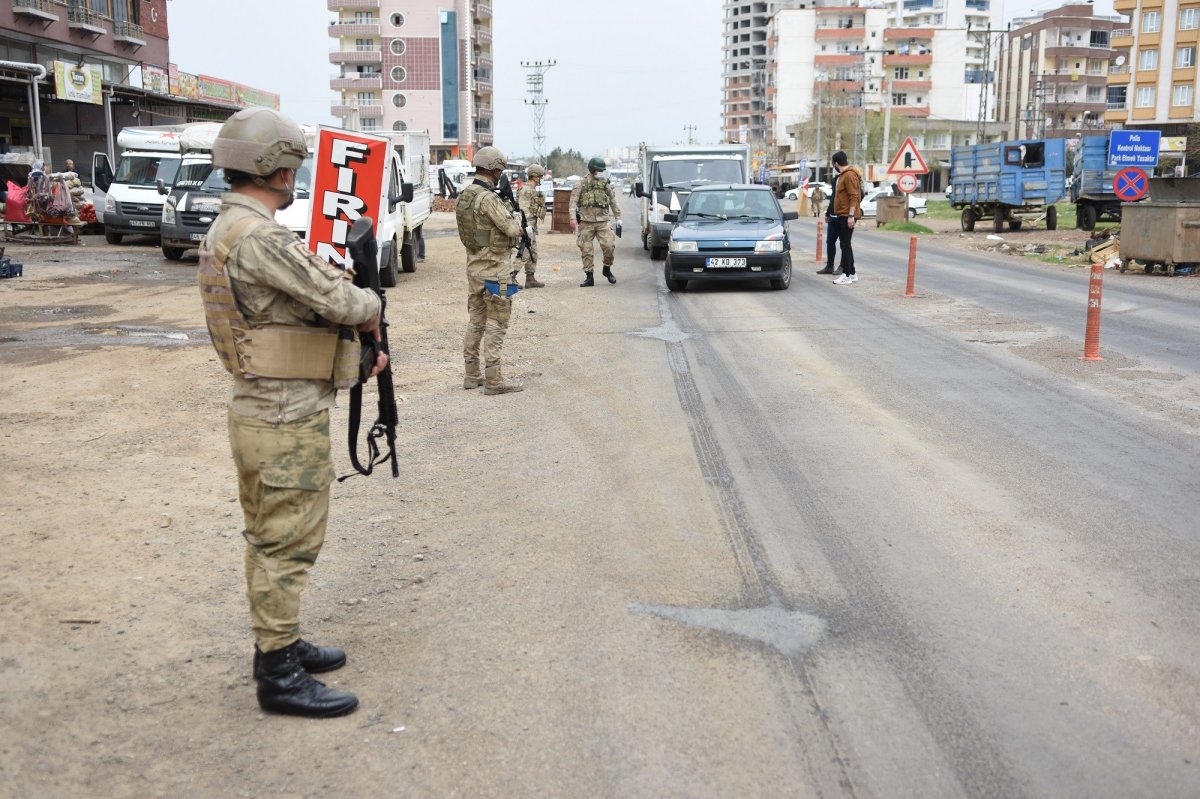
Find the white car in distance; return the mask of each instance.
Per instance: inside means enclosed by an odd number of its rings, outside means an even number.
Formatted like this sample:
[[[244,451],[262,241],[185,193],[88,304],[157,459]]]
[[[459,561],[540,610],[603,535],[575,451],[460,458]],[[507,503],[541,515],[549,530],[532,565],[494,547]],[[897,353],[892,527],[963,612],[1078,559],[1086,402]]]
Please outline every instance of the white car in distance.
[[[889,185],[867,191],[860,204],[864,217],[876,217],[878,198],[893,195]],[[908,200],[907,219],[913,219],[918,215],[927,213],[927,201],[923,198],[910,194],[906,196]]]

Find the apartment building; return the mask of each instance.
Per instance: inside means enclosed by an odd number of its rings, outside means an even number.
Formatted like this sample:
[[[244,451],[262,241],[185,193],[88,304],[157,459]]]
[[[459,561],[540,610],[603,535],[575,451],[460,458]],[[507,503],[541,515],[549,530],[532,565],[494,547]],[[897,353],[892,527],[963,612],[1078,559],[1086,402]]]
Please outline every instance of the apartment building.
[[[1004,123],[1006,138],[1070,136],[1079,131],[1105,129],[1110,69],[1116,68],[1111,40],[1113,30],[1125,27],[1120,17],[1095,15],[1092,4],[1065,5],[1037,16],[1015,20],[1000,57],[997,118]]]
[[[723,43],[723,101],[722,120],[723,136],[726,141],[749,143],[760,149],[768,140],[767,99],[768,27],[777,10],[812,4],[810,0],[761,0],[752,3],[741,0],[726,0],[723,5],[724,18]]]
[[[1196,134],[1195,124],[1200,120],[1200,99],[1197,95],[1197,52],[1200,45],[1200,0],[1114,0],[1114,11],[1130,17],[1130,22],[1112,31],[1111,44],[1115,52],[1107,77],[1107,92],[1104,121],[1112,125],[1122,127],[1146,127],[1161,130],[1165,136],[1187,136],[1189,127]]]
[[[327,8],[337,15],[330,23],[329,34],[336,42],[329,60],[340,69],[329,85],[339,95],[331,110],[346,128],[367,131],[427,130],[430,134],[433,162],[469,156],[479,147],[493,144],[493,115],[492,0],[327,0]]]
[[[904,0],[899,3],[852,5],[843,2],[777,11],[769,27],[766,117],[768,124],[768,143],[780,161],[814,156],[817,145],[809,123],[818,108],[825,115],[854,117],[855,125],[850,141],[823,141],[820,148],[827,151],[837,145],[867,162],[884,162],[899,141],[879,142],[868,151],[864,143],[868,115],[886,115],[891,130],[904,129],[932,160],[948,159],[950,146],[975,142],[982,125],[985,138],[993,138],[993,73],[987,66],[994,58],[993,41],[1000,37],[988,28],[999,11],[983,0]]]
[[[232,81],[180,72],[169,62],[168,0],[0,0],[0,153],[9,151],[42,154],[48,149],[53,166],[61,166],[69,156],[85,173],[95,151],[114,152],[113,133],[124,127],[225,119],[234,110],[249,103],[278,106],[278,97]],[[46,77],[35,80],[42,68]]]

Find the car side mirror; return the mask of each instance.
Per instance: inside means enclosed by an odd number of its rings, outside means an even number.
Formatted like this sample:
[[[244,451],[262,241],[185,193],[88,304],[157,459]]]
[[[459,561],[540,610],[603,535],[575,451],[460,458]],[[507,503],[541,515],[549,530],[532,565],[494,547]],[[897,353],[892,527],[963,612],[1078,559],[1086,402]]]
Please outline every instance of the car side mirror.
[[[414,195],[414,183],[401,183],[401,200],[407,203],[413,201]]]
[[[639,181],[635,183],[635,195],[638,197],[642,197],[646,196],[644,190],[644,186],[643,182]]]
[[[679,214],[673,213],[665,214],[663,218],[665,222],[675,223],[679,221]]]
[[[170,190],[166,188],[164,181],[161,178],[156,180],[156,184],[157,193],[164,196],[169,194]]]
[[[783,220],[786,221],[795,220],[799,218],[798,212],[793,211],[783,212]]]

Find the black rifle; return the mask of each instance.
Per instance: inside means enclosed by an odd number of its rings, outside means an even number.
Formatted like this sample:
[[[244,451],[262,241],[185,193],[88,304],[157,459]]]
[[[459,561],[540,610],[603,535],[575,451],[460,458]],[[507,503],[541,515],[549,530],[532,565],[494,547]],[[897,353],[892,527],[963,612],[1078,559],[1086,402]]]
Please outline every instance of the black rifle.
[[[521,224],[520,243],[517,249],[516,255],[519,259],[526,250],[530,251],[532,260],[535,264],[538,259],[528,232],[528,223],[525,213],[520,207],[513,193],[511,184],[506,174],[502,174],[495,190],[500,199],[506,202],[512,210],[520,214]]]
[[[355,272],[354,285],[374,291],[380,297],[380,340],[376,341],[373,333],[359,332],[361,348],[359,370],[359,382],[350,390],[349,449],[351,462],[358,473],[369,475],[377,464],[390,460],[392,476],[398,477],[398,464],[395,446],[398,417],[390,363],[376,376],[378,397],[378,415],[367,436],[368,461],[365,467],[359,461],[357,448],[361,418],[363,386],[369,379],[380,352],[389,353],[386,314],[386,295],[380,285],[373,219],[361,216],[351,227],[347,241]],[[388,450],[381,455],[378,441],[385,437]]]

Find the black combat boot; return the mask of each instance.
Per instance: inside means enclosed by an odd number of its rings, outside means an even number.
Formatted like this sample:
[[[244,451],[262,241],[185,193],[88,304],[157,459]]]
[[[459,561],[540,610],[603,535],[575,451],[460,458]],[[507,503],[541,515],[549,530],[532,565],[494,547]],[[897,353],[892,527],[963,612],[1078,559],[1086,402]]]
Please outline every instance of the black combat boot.
[[[603,267],[602,273],[611,285],[617,282],[615,277],[612,273],[610,264]]]
[[[586,272],[585,280],[580,284],[579,283],[580,287],[590,287],[595,285],[594,281],[594,277],[592,272]]]
[[[335,647],[319,647],[302,639],[296,642],[298,649],[298,657],[301,667],[310,674],[329,672],[340,668],[345,665],[347,658],[343,649]],[[262,654],[257,645],[255,645],[253,677],[258,678],[261,670],[261,658]]]
[[[261,708],[270,712],[314,718],[323,718],[339,716],[353,711],[358,705],[358,699],[353,694],[328,688],[322,683],[312,678],[303,668],[300,661],[302,641],[298,641],[282,649],[262,654],[258,659],[256,677],[258,681],[257,696]]]

